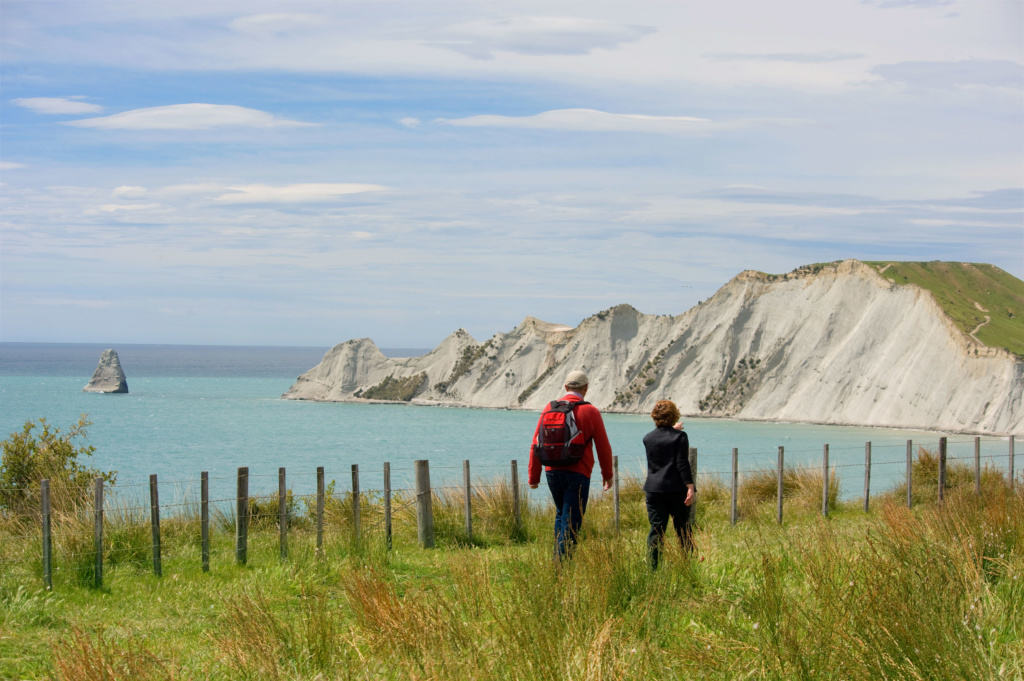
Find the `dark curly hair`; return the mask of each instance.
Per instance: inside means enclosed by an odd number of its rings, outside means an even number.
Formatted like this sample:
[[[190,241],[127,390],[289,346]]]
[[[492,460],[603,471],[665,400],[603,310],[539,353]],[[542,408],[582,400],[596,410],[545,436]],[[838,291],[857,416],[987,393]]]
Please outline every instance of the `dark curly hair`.
[[[673,426],[678,420],[680,416],[680,412],[674,402],[667,400],[660,400],[655,405],[651,412],[651,416],[654,421],[656,426],[663,427],[661,426],[669,427]]]

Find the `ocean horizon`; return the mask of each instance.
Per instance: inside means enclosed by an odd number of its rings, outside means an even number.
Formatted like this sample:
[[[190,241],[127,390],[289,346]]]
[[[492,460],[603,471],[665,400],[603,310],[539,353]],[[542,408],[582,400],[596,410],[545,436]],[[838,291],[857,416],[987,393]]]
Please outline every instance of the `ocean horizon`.
[[[306,402],[280,399],[298,376],[319,362],[327,348],[307,347],[65,343],[0,343],[0,430],[5,438],[38,418],[64,430],[84,415],[91,421],[86,442],[95,447],[94,455],[80,463],[118,473],[114,494],[133,502],[148,495],[148,475],[157,473],[167,503],[190,503],[198,499],[200,472],[209,472],[213,498],[231,498],[237,467],[249,467],[252,494],[276,494],[279,467],[286,467],[288,487],[298,496],[315,492],[316,468],[322,465],[337,494],[351,489],[351,467],[358,465],[362,491],[382,489],[384,461],[390,463],[393,489],[412,489],[414,460],[428,459],[434,487],[461,487],[463,460],[469,460],[475,485],[508,477],[512,460],[517,460],[521,482],[525,484],[529,446],[537,416],[535,411],[392,404]],[[841,499],[862,497],[866,441],[872,442],[872,495],[892,489],[904,481],[906,442],[936,450],[940,436],[948,436],[950,460],[973,464],[974,436],[932,431],[701,418],[685,419],[692,447],[698,448],[698,476],[730,477],[732,448],[737,448],[741,475],[775,469],[779,445],[784,447],[786,467],[821,468],[824,445],[828,443],[830,467],[839,478]],[[621,474],[641,478],[646,473],[642,437],[652,426],[646,414],[605,413],[605,422]],[[128,395],[82,393],[105,347],[117,349],[128,382]],[[1007,437],[981,436],[982,465],[1008,470]],[[427,352],[421,349],[388,349],[385,354],[400,356]],[[547,502],[546,489],[529,492],[530,502]]]

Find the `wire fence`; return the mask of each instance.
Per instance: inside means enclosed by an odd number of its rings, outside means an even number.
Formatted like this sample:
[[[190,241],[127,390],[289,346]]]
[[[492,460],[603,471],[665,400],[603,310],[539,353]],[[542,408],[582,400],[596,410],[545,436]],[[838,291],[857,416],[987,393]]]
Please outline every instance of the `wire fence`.
[[[77,505],[72,512],[60,509],[60,529],[54,537],[54,511],[49,480],[25,487],[0,487],[6,499],[19,495],[34,504],[6,536],[15,543],[42,547],[38,568],[47,587],[52,588],[56,543],[60,561],[73,566],[95,585],[102,585],[104,561],[152,562],[154,574],[162,574],[161,521],[200,526],[202,570],[210,570],[210,527],[234,532],[235,563],[247,563],[249,527],[278,528],[280,559],[287,559],[289,530],[299,524],[316,527],[316,555],[323,555],[326,529],[348,535],[346,541],[359,541],[371,535],[382,535],[387,549],[391,549],[394,518],[410,524],[415,516],[418,543],[426,547],[434,546],[433,504],[462,505],[465,540],[473,541],[474,507],[487,497],[497,498],[511,537],[522,534],[524,511],[530,506],[516,459],[504,471],[493,465],[481,466],[474,481],[469,459],[460,465],[432,465],[425,459],[402,469],[383,463],[380,487],[361,488],[359,466],[353,464],[341,487],[335,478],[327,484],[325,467],[254,473],[244,466],[233,476],[178,477],[173,479],[119,482],[111,488],[99,477],[92,482],[91,503]],[[941,503],[949,487],[973,483],[975,494],[982,494],[982,480],[988,475],[1013,488],[1016,482],[1014,437],[1005,439],[940,438],[932,449],[915,443],[865,443],[863,448],[842,447],[831,450],[827,443],[818,452],[820,463],[807,463],[811,450],[786,451],[781,445],[773,452],[773,465],[767,465],[768,452],[761,451],[745,457],[733,448],[726,468],[720,456],[699,456],[696,448],[689,451],[700,503],[728,500],[731,524],[739,522],[743,503],[776,497],[778,522],[783,523],[785,503],[796,487],[820,489],[821,513],[827,517],[839,499],[839,480],[863,479],[863,510],[868,511],[873,496],[905,489],[907,506],[930,499]],[[611,494],[616,532],[620,521],[620,488],[624,483],[638,489],[642,481],[638,475],[620,476],[616,456]],[[0,552],[0,568],[25,562],[24,556]],[[295,494],[293,483],[313,478],[315,491]],[[211,484],[220,491],[233,484],[236,493],[210,494]],[[993,442],[1005,445],[1004,454],[991,453]],[[172,489],[173,500],[160,502],[160,494]],[[891,483],[873,486],[872,475]],[[712,467],[702,467],[701,458],[710,459]],[[148,529],[152,541],[137,536]],[[392,487],[391,479],[403,481]]]

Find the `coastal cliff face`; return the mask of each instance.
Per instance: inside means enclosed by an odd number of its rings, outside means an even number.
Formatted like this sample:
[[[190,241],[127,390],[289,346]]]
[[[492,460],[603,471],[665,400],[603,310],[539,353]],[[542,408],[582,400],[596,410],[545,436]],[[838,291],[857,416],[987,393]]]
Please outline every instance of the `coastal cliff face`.
[[[881,276],[872,266],[856,261],[846,261],[773,276],[747,270],[734,278],[709,299],[679,316],[644,314],[625,304],[595,314],[573,329],[528,318],[511,331],[478,343],[464,330],[454,332],[429,354],[414,358],[386,358],[369,339],[350,340],[329,350],[319,365],[302,375],[283,398],[336,401],[377,399],[478,407],[540,409],[546,402],[560,396],[565,375],[574,368],[586,369],[592,384],[587,399],[606,411],[647,412],[656,399],[674,399],[684,414],[749,419],[917,428],[986,433],[1024,433],[1024,361],[1007,351],[984,346],[955,326],[927,291],[912,285],[897,285]]]

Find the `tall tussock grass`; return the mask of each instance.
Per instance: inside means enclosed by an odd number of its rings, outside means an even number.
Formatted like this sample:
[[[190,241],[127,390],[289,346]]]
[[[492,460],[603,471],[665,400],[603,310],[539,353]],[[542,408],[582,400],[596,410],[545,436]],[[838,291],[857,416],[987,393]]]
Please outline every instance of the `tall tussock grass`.
[[[912,461],[911,498],[914,505],[934,502],[938,497],[939,453],[919,446],[916,458]],[[974,491],[975,486],[975,477],[973,465],[959,460],[947,460],[945,486],[945,490],[961,489]],[[1003,473],[986,464],[981,470],[980,485],[982,495],[988,497],[1006,486],[1007,480]],[[906,480],[889,492],[889,496],[896,500],[906,500]]]
[[[865,563],[877,576],[871,591],[871,607],[857,613],[856,625],[848,635],[864,668],[889,676],[912,672],[931,679],[993,678],[992,654],[1002,647],[1016,670],[1005,678],[1024,673],[1024,580],[1021,558],[1024,554],[1024,538],[1020,522],[1024,509],[1021,496],[1000,490],[983,502],[968,494],[954,493],[943,507],[932,506],[917,514],[895,504],[882,507],[884,524],[863,551]],[[1003,598],[991,597],[1001,590]],[[942,649],[956,653],[942,655]]]
[[[340,621],[333,611],[334,605],[325,589],[303,585],[299,595],[282,604],[274,602],[260,587],[252,587],[222,598],[222,629],[215,639],[221,664],[227,667],[232,678],[267,680],[320,678],[346,666],[349,661],[346,655],[349,649],[341,639]]]
[[[248,514],[250,527],[256,529],[277,527],[280,520],[280,509],[281,505],[278,493],[260,496],[251,496],[248,500]],[[284,503],[286,516],[290,524],[301,523],[305,522],[305,515],[298,513],[298,503],[293,494],[292,490],[286,490]]]
[[[567,679],[634,679],[643,658],[632,648],[622,649],[621,640],[634,634],[626,631],[628,616],[642,612],[649,618],[656,618],[670,600],[648,599],[652,577],[650,570],[630,553],[595,542],[582,545],[572,562],[555,563],[547,546],[526,546],[524,560],[510,564],[498,563],[486,553],[472,553],[453,567],[444,580],[401,591],[390,576],[377,573],[353,573],[344,578],[344,588],[356,620],[355,639],[376,656],[385,656],[391,665],[388,678]]]
[[[95,563],[94,526],[90,513],[72,512],[54,512],[52,519],[52,532],[53,552],[56,564],[55,581],[63,575],[73,583],[79,586],[92,586],[95,582]]]
[[[73,626],[70,633],[54,646],[53,654],[56,680],[61,681],[166,681],[178,678],[173,664],[163,660],[135,639],[120,639],[102,629],[91,635]]]
[[[102,550],[104,566],[129,566],[136,569],[146,569],[153,563],[153,540],[148,510],[113,502],[104,513]],[[52,529],[54,560],[58,570],[69,574],[75,583],[82,586],[92,586],[95,582],[96,551],[94,535],[95,525],[92,508],[81,508],[74,511],[57,511],[52,516]],[[188,521],[182,517],[172,517],[161,523],[162,536],[169,538],[181,534],[180,527]]]
[[[334,481],[331,481],[325,493],[324,516],[325,524],[338,530],[349,531],[353,530],[355,500],[355,496],[351,491],[340,495],[334,494]],[[382,523],[384,515],[383,493],[373,491],[368,491],[359,493],[360,521],[361,525],[367,527],[376,527]],[[306,512],[300,524],[307,525],[315,519],[315,496],[306,500]]]
[[[782,481],[784,508],[800,511],[821,511],[824,481],[821,469],[798,468],[784,468]],[[764,470],[746,474],[741,478],[738,490],[738,510],[742,516],[752,516],[759,510],[765,510],[768,506],[774,514],[778,491],[778,479],[776,471]],[[837,509],[840,481],[833,468],[829,473],[828,488],[828,507],[830,511]]]
[[[489,545],[528,541],[536,536],[539,521],[548,517],[547,508],[530,505],[525,486],[519,488],[519,520],[517,524],[514,512],[514,498],[512,485],[506,478],[471,486],[470,501],[472,520],[472,534],[467,536],[465,520],[465,490],[460,487],[449,487],[433,490],[431,500],[435,539],[438,546],[462,547],[485,547]],[[395,496],[393,503],[393,512],[396,525],[415,527],[417,523],[415,497],[409,493]]]
[[[169,560],[160,580],[128,558],[112,566],[114,576],[102,594],[64,582],[52,593],[14,590],[0,573],[0,603],[14,613],[0,620],[19,642],[54,634],[43,670],[11,676],[62,679],[181,678],[294,680],[303,679],[473,679],[477,681],[654,680],[681,678],[727,680],[1024,679],[1024,494],[993,483],[977,498],[971,485],[951,486],[942,505],[932,499],[908,509],[902,497],[880,497],[867,514],[842,508],[831,518],[821,517],[821,472],[784,478],[788,521],[727,523],[728,493],[701,482],[695,556],[685,554],[670,534],[659,569],[651,571],[645,558],[646,517],[640,479],[620,483],[621,524],[615,531],[611,494],[598,492],[591,497],[580,545],[569,561],[553,559],[550,501],[522,494],[523,537],[510,525],[512,489],[498,484],[477,486],[472,497],[474,541],[465,538],[463,490],[439,490],[433,500],[438,549],[417,547],[413,499],[395,497],[395,544],[389,553],[371,520],[376,501],[363,500],[364,542],[359,550],[335,543],[315,557],[309,529],[296,528],[288,560],[281,562],[276,551],[277,528],[253,528],[249,565],[215,563],[211,574],[177,573]],[[91,562],[91,521],[87,515],[61,518],[61,546],[81,540],[86,564]],[[740,492],[759,514],[775,510],[775,473],[769,482],[747,478]],[[221,537],[221,550],[230,554],[230,537]],[[133,605],[151,614],[135,615]]]
[[[541,543],[527,547],[520,563],[496,565],[484,555],[471,555],[448,574],[446,587],[399,590],[387,575],[353,576],[346,591],[357,621],[357,636],[379,654],[390,650],[397,678],[437,675],[431,678],[668,678],[681,677],[783,679],[914,679],[1019,678],[1024,666],[1020,634],[1024,631],[1024,544],[1020,520],[1024,511],[1020,495],[1005,493],[985,503],[967,495],[956,495],[943,506],[916,511],[885,502],[858,536],[821,517],[799,530],[755,534],[737,556],[710,545],[705,563],[677,554],[657,573],[647,569],[635,540],[584,541],[572,561],[556,564]]]
[[[730,637],[756,647],[762,668],[758,678],[915,679],[959,679],[1018,678],[1024,670],[1024,647],[1020,644],[1024,625],[1021,518],[1024,510],[1020,495],[1000,494],[985,504],[970,496],[958,495],[944,506],[915,512],[892,502],[882,505],[879,521],[869,525],[865,539],[851,547],[833,525],[821,520],[812,535],[790,535],[781,545],[756,547],[761,559],[753,586],[742,601],[749,624],[736,624]],[[987,561],[986,554],[998,551],[998,562]],[[1004,591],[993,599],[993,591]]]

